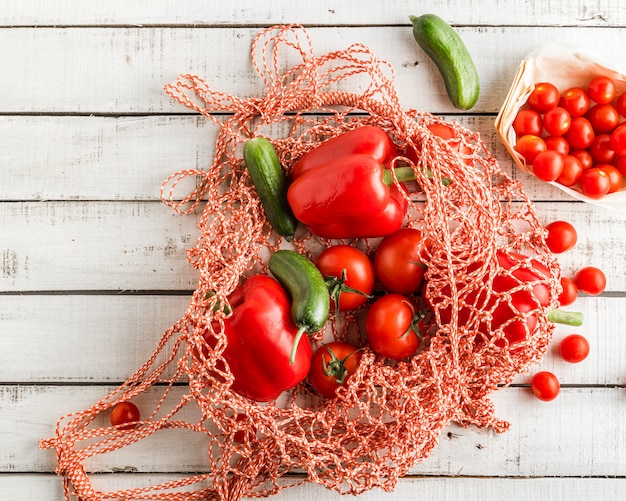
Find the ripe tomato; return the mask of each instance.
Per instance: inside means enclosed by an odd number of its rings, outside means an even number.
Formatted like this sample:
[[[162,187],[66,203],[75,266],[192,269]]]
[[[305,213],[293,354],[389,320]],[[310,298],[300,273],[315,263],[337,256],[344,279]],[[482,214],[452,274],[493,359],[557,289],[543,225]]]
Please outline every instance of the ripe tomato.
[[[336,394],[338,388],[345,385],[350,376],[356,372],[359,366],[361,359],[361,350],[354,345],[344,342],[334,341],[320,346],[312,356],[310,370],[308,376],[308,381],[316,392],[327,398],[333,398]]]
[[[609,134],[598,134],[595,138],[588,150],[595,164],[603,164],[610,163],[614,160],[616,155],[614,151],[611,147]]]
[[[611,186],[611,182],[607,173],[601,169],[591,168],[584,171],[580,178],[580,185],[583,193],[591,198],[598,199],[609,193]]]
[[[557,152],[552,150],[548,150],[537,155],[532,165],[533,172],[536,177],[543,181],[549,182],[554,181],[558,178],[562,171],[564,166],[564,156]]]
[[[571,363],[578,363],[585,359],[589,355],[590,348],[588,340],[583,336],[579,334],[571,334],[562,339],[559,345],[559,353],[564,360]]]
[[[622,92],[617,98],[615,102],[615,106],[617,110],[620,114],[621,116],[626,117],[626,92]]]
[[[546,243],[549,249],[554,253],[561,253],[573,248],[577,241],[577,233],[573,225],[565,221],[554,221],[545,226],[548,233],[546,239]]]
[[[619,172],[623,175],[621,176],[626,176],[626,156],[617,156],[614,163]]]
[[[422,261],[422,253],[426,246],[420,231],[412,228],[402,228],[391,235],[385,237],[380,243],[374,255],[374,268],[376,276],[384,288],[391,292],[402,294],[411,294],[419,288],[422,282],[426,268]]]
[[[593,166],[593,159],[588,151],[583,149],[575,149],[570,151],[570,155],[575,157],[579,159],[582,165],[583,170],[587,170]]]
[[[530,108],[540,113],[544,113],[558,105],[560,97],[559,91],[552,83],[546,82],[535,83],[534,88],[528,98],[527,103]]]
[[[526,135],[534,135],[538,136],[542,134],[543,127],[541,115],[537,111],[529,109],[522,109],[517,114],[513,122],[513,127],[517,137],[520,137]]]
[[[590,100],[588,94],[583,88],[577,87],[573,87],[563,92],[559,101],[559,105],[567,110],[572,118],[582,116],[588,111],[590,104]]]
[[[536,157],[541,153],[547,151],[547,145],[541,137],[533,135],[526,135],[517,139],[517,141],[514,148],[524,159],[527,165],[532,165]]]
[[[543,401],[550,401],[555,399],[558,395],[560,391],[560,383],[557,377],[553,373],[546,371],[537,372],[532,378],[531,383],[531,389],[534,395],[539,399]]]
[[[623,123],[616,128],[611,135],[610,145],[617,155],[626,155],[626,123]]]
[[[579,270],[574,279],[579,291],[583,292],[590,295],[597,295],[601,293],[605,290],[607,281],[604,273],[598,268],[592,266],[588,266]]]
[[[581,161],[577,157],[570,155],[564,156],[564,165],[560,175],[556,180],[556,182],[568,187],[576,184],[579,180],[584,170]]]
[[[569,143],[571,148],[578,149],[586,149],[591,145],[595,136],[595,133],[591,124],[587,118],[583,117],[572,117],[570,128],[564,136]]]
[[[115,405],[112,410],[110,416],[110,421],[111,425],[120,427],[120,429],[129,429],[135,427],[140,419],[140,412],[137,406],[131,402],[125,401]]]
[[[590,122],[596,134],[609,133],[615,129],[619,122],[619,113],[615,107],[611,104],[598,104],[594,106],[587,112],[586,117]]]
[[[551,109],[546,112],[543,118],[543,125],[547,133],[554,136],[561,136],[567,132],[571,124],[571,118],[569,113],[565,108],[557,106],[557,107]]]
[[[615,82],[611,78],[604,76],[599,76],[592,79],[588,85],[587,92],[591,100],[595,101],[596,103],[603,104],[609,103],[614,99],[616,92]]]
[[[570,305],[574,303],[578,296],[578,288],[576,285],[574,280],[568,277],[561,277],[560,282],[563,290],[561,294],[559,295],[558,300],[561,307]]]
[[[365,324],[368,341],[373,351],[386,358],[397,360],[401,360],[411,356],[416,353],[422,343],[423,333],[422,315],[416,311],[415,305],[405,296],[393,293],[384,295],[374,302],[367,314]]]
[[[357,308],[366,302],[373,289],[375,280],[373,264],[367,255],[360,250],[349,245],[337,245],[326,248],[315,260],[315,264],[325,279],[329,288],[330,294],[336,308],[346,311]]]
[[[610,186],[609,193],[613,193],[620,190],[622,186],[623,177],[621,173],[614,165],[606,164],[600,164],[595,167],[605,172],[609,178],[610,182]]]
[[[569,154],[570,146],[566,139],[561,136],[548,136],[543,138],[546,145],[547,150],[552,150],[557,152],[565,156]]]

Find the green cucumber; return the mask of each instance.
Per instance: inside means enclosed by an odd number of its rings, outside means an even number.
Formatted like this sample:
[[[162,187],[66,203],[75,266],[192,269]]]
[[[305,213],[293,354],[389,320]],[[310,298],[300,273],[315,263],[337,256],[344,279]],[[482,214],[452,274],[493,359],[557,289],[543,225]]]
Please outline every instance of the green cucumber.
[[[288,186],[286,177],[275,150],[270,141],[261,137],[256,137],[246,142],[243,149],[244,161],[262,204],[267,218],[270,224],[275,231],[289,241],[291,241],[296,231],[297,221],[287,201],[287,190]]]
[[[471,56],[462,40],[456,31],[440,17],[432,14],[426,14],[419,17],[409,16],[413,26],[413,36],[417,42],[437,66],[443,78],[448,95],[455,107],[464,110],[469,110],[474,106],[478,99],[480,91],[480,84],[478,74]]]
[[[330,296],[324,279],[321,273],[311,260],[296,251],[282,249],[271,255],[269,262],[269,268],[273,275],[285,288],[291,297],[292,302],[291,313],[292,320],[298,328],[298,332],[294,341],[290,360],[293,361],[299,341],[303,333],[312,333],[320,331],[328,320],[330,304]]]

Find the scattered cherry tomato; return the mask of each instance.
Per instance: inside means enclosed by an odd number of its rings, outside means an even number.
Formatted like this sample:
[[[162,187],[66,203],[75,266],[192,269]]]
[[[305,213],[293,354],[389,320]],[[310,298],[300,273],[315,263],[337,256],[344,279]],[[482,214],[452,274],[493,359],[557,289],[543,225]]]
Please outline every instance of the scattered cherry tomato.
[[[573,304],[576,300],[578,296],[578,288],[574,280],[568,277],[561,277],[560,282],[563,290],[561,294],[559,295],[558,299],[560,307],[567,306]]]
[[[555,399],[558,395],[560,391],[560,383],[557,377],[553,373],[546,371],[537,372],[532,378],[531,383],[531,389],[534,395],[539,399],[543,401],[550,401]]]
[[[583,193],[591,198],[598,199],[609,193],[611,186],[611,182],[607,173],[600,169],[595,168],[591,168],[584,171],[580,178],[580,185]]]
[[[534,135],[538,136],[542,134],[543,125],[541,116],[537,111],[529,109],[523,109],[518,112],[513,122],[513,128],[518,138],[525,135]]]
[[[573,87],[568,89],[562,93],[559,103],[560,106],[567,110],[572,118],[582,116],[588,111],[590,104],[590,100],[586,91],[580,87]]]
[[[534,88],[528,98],[527,103],[530,108],[540,113],[544,113],[558,105],[560,97],[559,91],[552,83],[546,82],[542,82],[535,84]]]
[[[615,102],[615,106],[617,110],[621,116],[626,117],[626,92],[622,92],[617,98]]]
[[[524,159],[527,165],[532,165],[536,157],[541,153],[547,151],[547,145],[541,137],[533,135],[525,135],[518,139],[515,145],[515,149]]]
[[[591,124],[587,118],[583,117],[572,117],[570,128],[564,136],[569,143],[571,148],[578,149],[586,149],[591,145],[595,136],[595,133]]]
[[[565,156],[569,154],[570,146],[566,139],[561,136],[548,136],[543,138],[546,145],[547,150],[552,150],[557,152]]]
[[[308,377],[308,381],[317,393],[327,398],[333,398],[336,394],[338,388],[345,385],[350,376],[357,371],[360,363],[362,353],[359,348],[346,342],[334,341],[320,346],[313,355],[311,359],[311,365]]]
[[[112,410],[110,416],[110,421],[111,425],[120,427],[120,429],[129,429],[135,427],[140,419],[140,412],[137,406],[131,402],[125,401],[115,405]]]
[[[592,79],[588,85],[587,91],[589,98],[597,103],[602,104],[610,103],[614,99],[616,92],[615,82],[610,78],[606,76],[599,76]]]
[[[609,178],[610,182],[610,186],[609,193],[613,193],[621,189],[623,177],[620,171],[613,165],[607,163],[603,164],[598,164],[595,168],[599,169],[605,172]]]
[[[545,226],[548,233],[546,239],[546,243],[549,249],[554,253],[561,253],[573,248],[577,241],[577,233],[573,225],[565,221],[554,221]]]
[[[335,306],[344,311],[351,310],[359,307],[367,301],[373,289],[375,280],[373,264],[368,256],[360,250],[350,245],[336,245],[327,248],[316,258],[315,264],[325,279]]]
[[[606,277],[603,271],[596,267],[588,266],[579,270],[574,279],[579,291],[583,292],[590,295],[597,295],[601,293],[605,290],[607,282]]]
[[[534,175],[541,180],[548,182],[555,181],[560,175],[564,166],[564,156],[557,152],[552,150],[548,150],[537,155],[532,165]]]
[[[419,230],[411,228],[402,228],[394,233],[383,238],[374,255],[374,268],[376,277],[387,291],[400,294],[411,294],[419,288],[422,282],[426,268],[422,261],[422,253],[425,247],[425,243]]]
[[[583,336],[579,334],[571,334],[562,339],[559,345],[559,351],[562,358],[566,361],[572,363],[578,363],[585,359],[589,355],[590,348],[588,340]]]
[[[571,124],[571,118],[569,113],[565,108],[557,106],[547,111],[543,118],[543,124],[545,131],[554,136],[561,136],[567,132]]]
[[[595,138],[588,150],[595,164],[602,164],[611,163],[615,159],[616,155],[611,146],[609,134],[598,134]]]
[[[613,131],[619,122],[619,113],[613,105],[609,104],[598,104],[594,106],[587,112],[586,117],[590,122],[596,134],[609,133]]]
[[[397,360],[402,360],[415,354],[420,347],[423,339],[424,329],[422,321],[423,315],[416,310],[416,306],[405,296],[391,293],[381,297],[374,302],[367,314],[365,324],[368,341],[373,351],[386,358]]]
[[[565,186],[574,186],[579,180],[584,170],[581,161],[577,157],[570,155],[564,156],[564,164],[560,175],[555,181]]]
[[[626,123],[623,123],[616,128],[611,135],[610,143],[612,148],[617,155],[626,155]]]

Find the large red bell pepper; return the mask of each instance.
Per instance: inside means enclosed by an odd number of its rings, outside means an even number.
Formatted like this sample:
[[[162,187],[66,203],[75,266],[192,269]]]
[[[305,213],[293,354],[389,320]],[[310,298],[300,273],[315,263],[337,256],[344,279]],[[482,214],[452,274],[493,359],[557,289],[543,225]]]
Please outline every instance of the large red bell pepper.
[[[392,183],[390,173],[384,168],[398,153],[395,144],[385,132],[375,126],[363,126],[327,140],[318,147],[305,155],[293,166],[292,173],[293,181],[288,191],[288,201],[297,219],[304,223],[312,233],[325,238],[343,238],[380,237],[393,233],[402,226],[408,205],[400,186]]]
[[[233,313],[223,321],[227,343],[223,355],[234,377],[232,390],[250,399],[261,402],[271,401],[278,397],[282,392],[295,386],[305,378],[309,372],[312,353],[310,342],[307,336],[302,336],[299,341],[293,363],[289,361],[298,329],[291,319],[291,301],[287,292],[277,280],[265,275],[252,275],[228,299]],[[208,345],[214,345],[211,340],[207,338]]]

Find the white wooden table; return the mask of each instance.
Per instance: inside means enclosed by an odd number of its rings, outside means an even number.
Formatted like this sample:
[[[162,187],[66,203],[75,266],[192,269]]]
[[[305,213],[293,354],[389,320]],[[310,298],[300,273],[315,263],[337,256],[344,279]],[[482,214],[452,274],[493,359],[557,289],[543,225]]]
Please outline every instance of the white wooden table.
[[[607,291],[598,297],[580,297],[575,306],[586,315],[581,332],[591,341],[591,356],[581,364],[565,364],[551,350],[536,369],[553,370],[563,383],[561,395],[549,404],[531,397],[527,374],[493,396],[499,416],[512,422],[511,430],[503,434],[451,425],[442,435],[438,447],[388,494],[376,490],[360,496],[363,500],[621,499],[626,489],[626,215],[580,203],[516,170],[494,132],[494,121],[520,61],[527,53],[551,41],[580,42],[613,61],[616,68],[626,69],[626,7],[618,0],[526,2],[511,0],[428,2],[354,0],[305,3],[282,1],[204,2],[200,0],[140,0],[132,2],[4,0],[0,14],[0,499],[54,501],[62,499],[61,479],[54,474],[54,452],[39,450],[38,440],[52,436],[59,416],[86,408],[132,374],[152,352],[162,332],[182,315],[197,279],[184,253],[195,242],[197,218],[175,214],[159,200],[160,183],[180,168],[204,168],[211,162],[216,126],[168,98],[162,87],[186,71],[200,75],[222,90],[247,98],[262,90],[249,62],[249,44],[261,27],[292,22],[306,25],[318,55],[360,41],[395,68],[399,95],[405,106],[446,116],[480,132],[504,169],[522,181],[543,220],[567,219],[577,227],[580,239],[574,251],[561,255],[565,274],[590,264],[603,268],[609,279]],[[434,67],[413,41],[408,15],[435,12],[456,27],[473,54],[482,80],[481,98],[470,114],[460,114],[450,105]],[[122,469],[104,460],[94,465],[97,482],[110,489],[206,469],[205,450],[191,442],[140,449]],[[309,484],[279,494],[275,499],[339,499],[340,495]],[[554,344],[573,329],[558,326]]]

